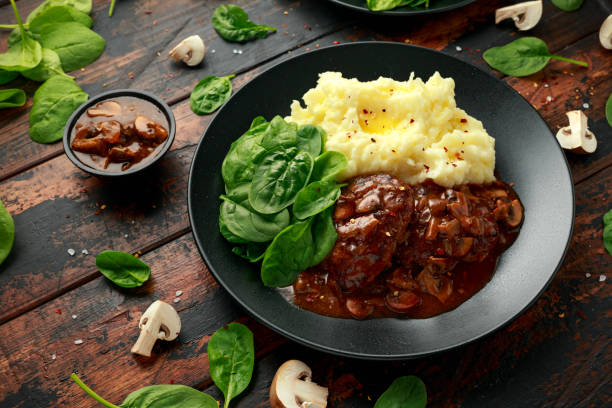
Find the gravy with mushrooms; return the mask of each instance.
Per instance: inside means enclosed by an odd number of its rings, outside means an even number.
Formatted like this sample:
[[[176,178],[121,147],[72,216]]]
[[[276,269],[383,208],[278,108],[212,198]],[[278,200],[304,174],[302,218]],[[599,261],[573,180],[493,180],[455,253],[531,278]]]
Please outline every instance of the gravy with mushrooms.
[[[165,116],[155,105],[142,99],[126,96],[105,100],[86,110],[77,121],[72,131],[71,138],[71,147],[78,159],[89,167],[114,172],[124,171],[135,166],[141,167],[157,155],[167,141],[169,125]]]
[[[293,301],[299,307],[324,315],[347,318],[401,317],[426,318],[454,309],[481,289],[492,278],[499,256],[516,240],[523,217],[523,207],[511,186],[498,180],[486,185],[467,184],[445,189],[429,180],[412,187],[384,173],[352,178],[343,190],[335,208],[334,221],[338,238],[332,251],[322,263],[301,273],[293,286]]]

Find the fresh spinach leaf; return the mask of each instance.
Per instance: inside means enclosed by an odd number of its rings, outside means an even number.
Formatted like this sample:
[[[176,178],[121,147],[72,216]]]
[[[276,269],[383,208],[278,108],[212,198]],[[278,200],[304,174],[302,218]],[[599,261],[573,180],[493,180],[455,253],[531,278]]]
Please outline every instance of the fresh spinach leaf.
[[[213,12],[212,21],[213,26],[220,36],[229,41],[238,42],[244,42],[258,38],[263,38],[267,36],[269,32],[275,32],[276,28],[256,24],[249,19],[247,13],[239,7],[234,5],[221,5]]]
[[[17,33],[19,40],[11,45],[8,51],[0,54],[0,69],[8,71],[22,71],[36,67],[42,58],[42,53],[41,46],[31,35],[27,35],[14,0],[10,1],[18,24]]]
[[[612,255],[612,210],[609,210],[603,217],[604,228],[603,233],[603,237],[604,245],[609,254]],[[0,264],[1,262],[1,254],[0,256]]]
[[[88,99],[88,95],[70,78],[66,76],[53,76],[41,85],[35,93],[33,99],[33,104],[30,114],[30,137],[35,141],[41,143],[49,143],[54,142],[62,138],[64,126],[74,110]]]
[[[408,5],[416,0],[367,0],[367,5],[370,10],[375,11],[381,11],[390,10],[399,7]]]
[[[263,133],[268,126],[267,122],[252,128],[238,139],[233,142],[222,164],[222,176],[226,186],[226,191],[228,192],[246,183],[250,183],[260,160],[267,151],[260,144],[263,137]]]
[[[333,207],[331,207],[326,210],[318,214],[314,218],[312,228],[312,233],[314,245],[314,251],[310,266],[314,266],[317,265],[324,260],[333,248],[337,239],[337,232],[334,225],[332,216],[333,212]]]
[[[56,52],[61,60],[64,71],[72,71],[83,67],[95,61],[102,53],[105,47],[105,40],[99,35],[83,25],[75,22],[64,22],[66,23],[47,24],[42,26],[40,32],[40,39],[43,46]]]
[[[6,84],[7,83],[17,78],[20,74],[19,72],[15,71],[8,71],[0,69],[0,85]]]
[[[584,0],[552,0],[552,3],[560,9],[564,11],[574,11],[581,7],[582,4]]]
[[[209,114],[217,110],[231,96],[232,90],[232,85],[230,79],[236,75],[230,75],[225,77],[208,76],[201,80],[194,88],[190,97],[190,106],[193,112],[199,115]]]
[[[88,28],[92,27],[93,20],[87,14],[69,6],[54,6],[47,8],[33,18],[28,25],[29,30],[35,34],[39,34],[44,26],[48,24],[64,23],[71,22],[76,22],[81,24]]]
[[[603,219],[604,227],[608,227],[606,226],[612,225],[612,210],[610,210],[604,215]]]
[[[612,127],[612,94],[611,94],[608,99],[605,108],[605,114],[608,122],[611,127]]]
[[[232,252],[237,255],[252,262],[257,262],[262,260],[268,245],[267,243],[247,243],[246,245],[238,246],[232,248]]]
[[[12,248],[14,240],[15,230],[14,222],[10,214],[6,209],[0,199],[0,265],[7,258]]]
[[[237,244],[241,244],[249,242],[249,241],[239,237],[231,232],[224,221],[222,212],[220,210],[219,219],[219,226],[220,232],[222,235],[228,242]]]
[[[232,201],[227,196],[220,196],[223,200],[220,211],[221,216],[224,223],[227,228],[232,234],[249,242],[267,242],[271,240],[284,228],[289,224],[290,219],[288,211],[286,209],[271,215],[262,215],[255,212],[244,206]]]
[[[107,278],[120,287],[131,288],[141,286],[150,278],[150,267],[139,259],[130,254],[118,251],[105,250],[97,255],[96,260],[96,265],[101,273]]]
[[[404,376],[396,379],[391,385],[379,398],[373,408],[422,408],[426,407],[427,401],[427,396],[425,384],[416,376]]]
[[[297,124],[286,122],[281,116],[276,116],[271,120],[270,124],[264,133],[261,145],[267,150],[272,150],[278,147],[283,147],[288,148],[297,146],[298,142],[297,128]]]
[[[43,47],[42,52],[43,56],[38,66],[30,70],[23,71],[21,74],[25,77],[38,82],[43,82],[55,75],[62,75],[66,76],[62,68],[62,65],[59,57],[55,51]]]
[[[20,89],[4,89],[0,91],[0,109],[6,108],[19,107],[24,105],[26,101],[26,95],[24,91]]]
[[[42,3],[29,14],[26,21],[29,23],[40,14],[47,9],[56,6],[67,6],[72,7],[77,10],[86,14],[90,14],[92,9],[92,0],[47,0]]]
[[[298,193],[295,199],[292,209],[294,214],[298,219],[302,220],[315,215],[321,212],[335,204],[339,197],[341,192],[341,187],[332,179],[328,179],[321,181],[316,181],[309,184]]]
[[[291,285],[295,280],[299,274],[310,266],[312,262],[314,254],[314,247],[311,228],[312,219],[298,222],[289,226],[279,233],[268,247],[265,252],[261,269],[261,279],[265,286],[272,287],[283,287]]]
[[[117,0],[111,0],[111,2],[109,10],[109,17],[112,17],[113,14],[116,1]]]
[[[249,202],[255,210],[263,214],[272,214],[280,211],[293,203],[298,192],[307,184],[311,174],[314,160],[309,153],[293,148],[286,149],[278,148],[264,156],[254,174],[249,193]]]
[[[81,388],[90,396],[99,403],[108,408],[183,408],[187,407],[208,408],[218,408],[217,401],[212,397],[190,387],[182,385],[156,385],[144,387],[129,394],[120,406],[115,405],[105,400],[81,381],[75,373],[71,373],[71,377],[77,384]]]
[[[310,180],[317,181],[328,179],[333,179],[348,166],[348,162],[345,156],[341,153],[334,151],[327,151],[316,158]]]
[[[320,127],[312,125],[305,125],[298,128],[297,133],[297,147],[301,150],[308,151],[314,158],[320,155],[325,142],[326,136],[325,131]]]
[[[224,407],[227,408],[232,399],[246,389],[251,380],[254,364],[254,348],[253,333],[245,326],[239,323],[231,323],[216,331],[210,339],[207,347],[209,362],[210,374],[217,387],[222,391],[225,397]]]
[[[588,63],[550,54],[545,42],[535,37],[523,37],[512,42],[504,46],[490,48],[484,52],[483,57],[490,66],[504,74],[519,77],[531,75],[539,71],[544,68],[551,58],[573,63],[584,67],[588,67]]]

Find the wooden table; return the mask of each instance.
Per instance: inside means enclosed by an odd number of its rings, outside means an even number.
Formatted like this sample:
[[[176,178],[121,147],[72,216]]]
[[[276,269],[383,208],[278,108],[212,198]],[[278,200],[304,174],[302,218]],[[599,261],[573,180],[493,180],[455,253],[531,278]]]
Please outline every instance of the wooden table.
[[[225,323],[236,320],[247,324],[255,333],[256,363],[252,384],[231,406],[240,407],[268,406],[268,391],[274,372],[283,361],[297,357],[313,367],[315,381],[330,387],[330,407],[369,407],[397,376],[415,374],[425,380],[431,407],[601,407],[612,402],[612,349],[610,341],[611,297],[606,275],[610,278],[612,259],[603,249],[601,216],[611,207],[612,165],[612,131],[604,117],[604,103],[612,91],[612,52],[600,47],[597,30],[612,8],[610,0],[587,0],[579,11],[566,14],[545,0],[543,19],[529,34],[545,39],[553,53],[590,62],[588,69],[553,60],[542,72],[525,78],[500,77],[523,95],[543,116],[553,131],[567,123],[565,111],[583,108],[599,141],[597,152],[588,156],[567,155],[575,179],[576,217],[574,236],[562,269],[538,301],[510,325],[470,345],[430,357],[400,362],[368,362],[335,357],[292,343],[251,319],[211,277],[195,246],[187,217],[186,180],[194,149],[213,116],[196,116],[190,111],[188,97],[193,86],[204,76],[236,74],[233,85],[238,88],[278,61],[321,47],[361,40],[396,41],[431,47],[491,71],[481,58],[483,50],[519,38],[511,22],[493,25],[493,10],[511,1],[484,0],[452,12],[417,18],[379,18],[353,13],[323,0],[235,0],[256,21],[279,28],[275,35],[243,45],[224,42],[213,30],[210,16],[221,0],[119,0],[112,20],[107,17],[108,1],[94,1],[94,27],[108,42],[101,59],[72,75],[90,96],[116,88],[137,88],[156,93],[171,105],[177,122],[176,141],[151,176],[136,187],[87,175],[70,163],[59,144],[40,145],[28,138],[28,113],[36,83],[19,80],[30,96],[26,107],[0,111],[0,197],[14,218],[17,236],[12,253],[0,267],[0,407],[97,407],[68,377],[74,371],[109,400],[119,404],[128,393],[144,385],[170,383],[191,385],[221,398],[208,373],[207,342],[211,334]],[[142,312],[155,298],[172,302],[178,290],[183,292],[176,306],[184,325],[178,341],[157,345],[152,358],[138,358],[129,352],[138,335],[137,323]],[[95,266],[95,255],[106,248],[139,254],[152,267],[152,279],[139,290],[121,290],[100,275]],[[196,32],[206,41],[208,51],[204,64],[194,69],[170,61],[166,54],[175,43]],[[8,1],[0,0],[2,22],[14,22]],[[20,0],[17,5],[25,16],[40,0]],[[7,32],[0,36],[0,50],[5,51]]]

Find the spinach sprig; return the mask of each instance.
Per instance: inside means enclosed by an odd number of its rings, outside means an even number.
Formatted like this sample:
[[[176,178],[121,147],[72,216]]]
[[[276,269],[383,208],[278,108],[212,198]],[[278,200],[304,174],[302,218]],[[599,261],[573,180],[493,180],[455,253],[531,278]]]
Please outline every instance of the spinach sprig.
[[[7,258],[10,252],[13,245],[14,240],[15,230],[14,222],[10,214],[6,209],[0,199],[0,265]]]
[[[422,380],[415,376],[404,376],[396,379],[391,385],[379,398],[375,403],[374,408],[424,408],[427,403],[427,394],[425,385]]]
[[[255,118],[246,133],[232,143],[222,165],[222,174],[227,194],[221,196],[219,223],[220,232],[228,241],[237,245],[232,252],[252,262],[263,260],[261,268],[261,279],[264,284],[271,287],[289,286],[302,271],[321,262],[333,248],[337,237],[332,218],[332,207],[339,197],[341,187],[334,178],[347,167],[347,160],[341,153],[329,151],[322,153],[326,135],[320,127],[310,125],[298,126],[278,116],[268,122],[262,117]]]
[[[367,0],[367,5],[370,10],[375,11],[381,11],[390,10],[399,7],[406,6],[410,6],[414,8],[421,6],[428,8],[429,6],[429,0]]]
[[[262,25],[257,25],[249,19],[247,13],[239,7],[234,5],[222,5],[216,8],[212,17],[212,25],[222,38],[228,41],[237,42],[244,42],[265,37],[270,33],[276,31],[276,28]]]
[[[612,127],[612,94],[609,95],[611,96],[609,96],[605,106],[605,115],[609,125]]]

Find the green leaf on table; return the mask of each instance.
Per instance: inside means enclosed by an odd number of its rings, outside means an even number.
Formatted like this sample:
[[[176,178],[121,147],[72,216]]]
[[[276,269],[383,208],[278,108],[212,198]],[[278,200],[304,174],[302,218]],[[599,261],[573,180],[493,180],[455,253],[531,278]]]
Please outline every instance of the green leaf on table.
[[[315,215],[325,210],[335,204],[339,197],[341,192],[341,186],[332,179],[328,179],[321,181],[316,181],[309,184],[298,193],[295,199],[292,209],[294,214],[298,219],[302,220]]]
[[[308,268],[312,263],[315,250],[311,228],[312,224],[312,219],[298,222],[289,226],[279,233],[268,247],[265,253],[261,269],[261,279],[265,286],[272,287],[284,287],[292,284],[300,273]]]
[[[102,53],[105,47],[105,40],[98,34],[81,24],[74,22],[67,22],[65,23],[48,24],[43,25],[39,34],[41,43],[44,47],[52,50],[56,52],[61,60],[64,71],[72,71],[88,65],[97,59]]]
[[[0,199],[0,265],[7,258],[12,248],[14,240],[15,230],[14,222],[10,214],[6,209]]]
[[[26,21],[29,23],[40,14],[49,8],[56,6],[67,6],[72,7],[77,10],[81,12],[86,14],[90,14],[92,9],[92,0],[46,0],[33,10],[28,16]]]
[[[42,49],[40,43],[36,41],[33,37],[24,31],[17,42],[12,45],[6,53],[0,53],[0,69],[7,71],[22,71],[34,68],[39,64],[42,58]]]
[[[311,178],[312,181],[318,181],[328,179],[334,179],[339,174],[346,169],[348,165],[348,161],[342,153],[334,151],[327,151],[317,157],[315,161]]]
[[[225,397],[224,407],[227,408],[231,400],[245,390],[251,380],[254,364],[254,348],[253,333],[245,326],[239,323],[231,323],[216,331],[209,340],[207,349],[209,361],[209,369],[211,377],[216,385],[223,393]]]
[[[29,30],[36,34],[39,34],[44,26],[48,24],[52,24],[74,22],[79,23],[88,28],[92,27],[93,19],[86,14],[72,7],[66,6],[52,6],[44,10],[31,20],[29,24]]]
[[[333,248],[337,239],[337,232],[332,217],[333,211],[333,207],[331,207],[326,210],[316,215],[314,218],[312,226],[312,233],[314,245],[314,251],[310,266],[314,266],[317,265],[324,260]]]
[[[544,68],[551,58],[560,60],[588,67],[588,63],[550,54],[545,42],[535,37],[523,37],[512,42],[504,46],[490,48],[484,52],[483,57],[490,66],[504,74],[519,77],[531,75],[539,71]]]
[[[30,125],[29,133],[31,138],[38,143],[49,143],[54,142],[62,138],[65,124],[74,111],[83,103],[88,100],[88,95],[69,77],[55,75],[42,84],[35,93],[33,99],[33,105],[31,110],[29,119]]]
[[[203,115],[212,113],[222,106],[231,95],[232,91],[232,85],[230,79],[236,75],[231,75],[224,77],[208,76],[201,80],[194,88],[190,96],[190,106],[193,112],[199,115]]]
[[[426,407],[427,401],[427,396],[425,384],[416,376],[404,376],[396,379],[391,385],[379,398],[373,408],[422,408]]]
[[[26,95],[24,91],[20,89],[4,89],[0,91],[0,109],[16,107],[19,107],[24,105],[26,101]]]
[[[552,0],[552,3],[560,9],[564,11],[574,11],[581,7],[582,4],[584,0]]]
[[[38,66],[30,70],[22,71],[21,74],[25,77],[38,82],[43,82],[55,75],[65,75],[59,56],[55,51],[43,47],[42,52],[42,59]]]
[[[611,127],[612,127],[612,93],[609,97],[605,106],[605,114],[608,122]]]
[[[8,71],[0,69],[0,85],[3,85],[17,78],[20,74],[19,72],[15,71]]]
[[[270,241],[282,230],[288,225],[290,220],[289,213],[286,209],[275,214],[267,215],[263,215],[233,201],[229,197],[221,196],[223,201],[221,205],[220,213],[220,217],[223,221],[224,226],[235,236],[249,242],[266,242]]]
[[[261,25],[257,25],[249,19],[247,13],[239,7],[234,5],[221,5],[213,12],[212,21],[213,26],[220,36],[229,41],[238,42],[244,42],[259,38],[264,38],[271,32],[275,32],[277,28]]]
[[[612,255],[612,210],[609,210],[603,217],[604,228],[603,233],[603,237],[604,245],[609,254]]]
[[[96,258],[96,265],[101,273],[107,278],[120,287],[131,288],[141,286],[150,278],[150,267],[139,259],[128,253],[117,251],[107,250],[98,254]]]

